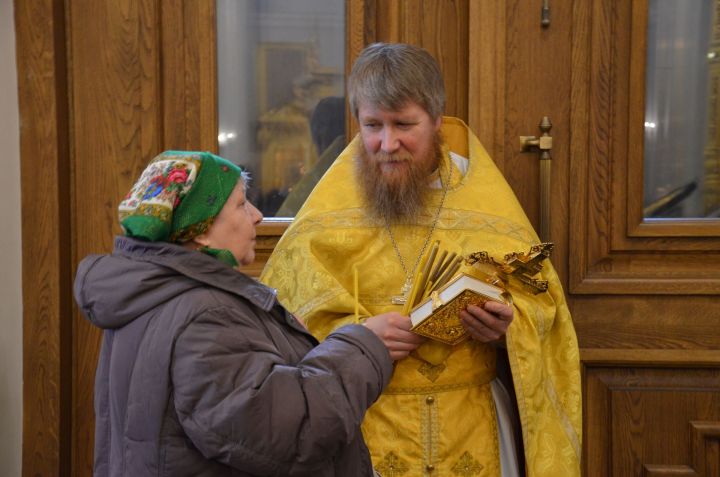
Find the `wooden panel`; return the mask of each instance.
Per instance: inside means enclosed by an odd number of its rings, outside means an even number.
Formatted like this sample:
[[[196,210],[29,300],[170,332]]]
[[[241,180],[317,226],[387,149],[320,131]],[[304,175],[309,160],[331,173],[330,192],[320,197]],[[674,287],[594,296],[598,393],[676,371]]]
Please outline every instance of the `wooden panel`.
[[[459,117],[467,122],[468,116],[467,98],[468,94],[468,56],[469,0],[421,0],[410,2],[395,0],[377,0],[373,11],[374,15],[368,23],[374,22],[374,27],[367,25],[368,30],[376,33],[372,41],[401,42],[417,45],[426,49],[438,60],[445,79],[447,101],[446,114]]]
[[[470,2],[468,14],[469,18],[468,35],[469,52],[468,61],[468,124],[478,137],[501,171],[505,170],[504,150],[505,146],[505,93],[506,21],[506,0],[479,0]]]
[[[694,475],[683,473],[693,471],[700,475],[714,475],[712,469],[717,470],[720,462],[714,461],[720,424],[720,369],[611,368],[590,367],[585,369],[586,439],[591,442],[593,451],[585,453],[585,473],[586,477],[615,475],[619,476],[644,475]]]
[[[612,348],[582,348],[580,352],[580,358],[584,365],[596,367],[603,366],[661,366],[665,368],[700,367],[709,367],[720,368],[720,353],[713,350],[662,349],[634,349]]]
[[[154,25],[156,35],[161,33],[162,51],[162,87],[164,132],[163,139],[164,149],[196,150],[218,152],[217,135],[218,133],[215,2],[203,0],[161,0],[161,29]],[[155,81],[160,81],[160,77],[155,77]]]
[[[551,239],[556,245],[553,255],[553,263],[565,285],[568,277],[568,247],[567,220],[570,196],[569,191],[570,112],[571,71],[579,61],[571,56],[571,24],[573,17],[572,4],[557,2],[552,6],[552,22],[549,28],[542,28],[539,9],[531,8],[521,1],[482,1],[470,3],[469,18],[469,74],[468,111],[471,128],[476,132],[513,189],[533,225],[539,228],[539,153],[520,151],[519,135],[539,135],[538,125],[543,116],[548,116],[554,124],[551,133],[553,137],[551,189]]]
[[[667,465],[645,464],[643,468],[643,476],[652,477],[688,476],[705,477],[720,477],[720,422],[694,421],[690,423],[692,438],[692,465]]]
[[[344,71],[345,79],[349,77],[353,64],[365,46],[375,41],[376,36],[374,19],[376,6],[374,0],[346,0],[345,30],[346,34],[345,40],[346,44],[345,51],[346,62]],[[352,115],[349,106],[346,110],[346,137],[348,142],[358,131],[358,126]]]
[[[537,151],[522,152],[519,140],[520,135],[539,135],[541,131],[538,126],[544,115],[548,116],[553,125],[550,133],[553,137],[550,195],[551,200],[550,241],[555,243],[552,259],[563,283],[567,283],[567,260],[568,250],[567,219],[570,199],[568,192],[571,130],[569,121],[572,60],[571,53],[572,2],[552,2],[551,25],[545,29],[541,23],[540,8],[528,8],[527,3],[520,0],[508,1],[504,15],[506,26],[505,73],[505,104],[504,115],[495,120],[504,122],[504,174],[536,230],[540,230],[540,157]]]
[[[415,44],[428,49],[438,60],[444,73],[447,91],[447,113],[458,116],[467,120],[467,110],[468,52],[467,39],[469,0],[426,0],[415,2],[409,2],[398,0],[346,0],[346,66],[345,73],[347,77],[355,60],[364,47],[374,42],[403,42]],[[349,138],[357,134],[357,126],[348,109]]]
[[[394,42],[398,42],[402,41],[400,24],[402,15],[402,10],[403,0],[374,0],[374,7],[366,16],[369,21],[367,25],[368,31],[370,31],[370,25],[373,24],[372,30],[375,34],[371,41]]]
[[[468,58],[469,0],[420,0],[411,2],[403,2],[400,20],[400,41],[421,46],[429,51],[439,63],[446,86],[446,114],[468,121]]]
[[[217,115],[214,26],[214,7],[212,2],[128,1],[118,2],[73,2],[69,8],[71,38],[73,118],[75,171],[75,262],[89,253],[112,250],[112,237],[119,232],[116,216],[117,204],[150,160],[163,149],[217,150]],[[94,423],[93,402],[94,376],[101,334],[78,314],[73,332],[73,475],[92,476]]]
[[[66,325],[72,315],[70,282],[71,274],[69,235],[69,172],[67,78],[65,66],[65,16],[61,2],[41,1],[32,2],[15,1],[15,13],[19,109],[21,118],[20,141],[21,163],[23,333],[23,444],[22,467],[23,475],[70,475],[70,427],[71,391],[65,384],[71,380],[70,353],[70,328]]]
[[[586,67],[574,69],[572,87],[572,115],[571,176],[578,179],[572,186],[571,195],[575,198],[570,214],[570,235],[579,239],[572,242],[570,257],[570,290],[575,293],[652,294],[717,294],[720,290],[720,221],[684,221],[642,222],[642,118],[644,114],[644,68],[647,0],[628,2],[577,1],[576,2],[574,12],[573,57],[584,63]]]
[[[712,350],[720,356],[720,334],[716,331],[720,320],[720,307],[717,297],[711,296],[688,297],[684,296],[615,296],[591,295],[591,296],[571,296],[571,307],[580,344],[582,348],[635,349],[697,349]]]
[[[684,476],[693,477],[699,477],[699,474],[695,470],[688,466],[682,465],[671,465],[663,466],[662,465],[643,465],[643,477],[673,477],[671,476],[680,477]]]
[[[695,421],[691,422],[692,434],[692,445],[693,467],[699,475],[705,476],[720,477],[720,421]]]
[[[119,232],[116,213],[118,203],[147,164],[161,149],[160,57],[158,28],[159,18],[158,3],[153,0],[102,2],[82,0],[68,3],[70,39],[70,76],[72,83],[72,137],[74,168],[73,194],[74,211],[75,263],[90,253],[107,252],[112,249],[113,236]],[[77,312],[73,332],[73,476],[92,476],[94,423],[93,399],[94,379],[101,333]]]

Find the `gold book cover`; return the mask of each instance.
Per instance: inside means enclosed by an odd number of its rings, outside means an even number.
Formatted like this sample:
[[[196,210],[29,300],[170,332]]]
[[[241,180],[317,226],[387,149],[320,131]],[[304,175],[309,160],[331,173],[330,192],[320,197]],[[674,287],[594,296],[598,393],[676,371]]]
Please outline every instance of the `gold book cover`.
[[[459,313],[469,305],[481,306],[489,300],[496,301],[507,304],[511,304],[511,297],[504,289],[465,273],[460,273],[442,287],[432,293],[411,310],[410,315],[413,324],[411,331],[426,337],[451,345],[455,345],[466,339],[468,335],[460,320]]]

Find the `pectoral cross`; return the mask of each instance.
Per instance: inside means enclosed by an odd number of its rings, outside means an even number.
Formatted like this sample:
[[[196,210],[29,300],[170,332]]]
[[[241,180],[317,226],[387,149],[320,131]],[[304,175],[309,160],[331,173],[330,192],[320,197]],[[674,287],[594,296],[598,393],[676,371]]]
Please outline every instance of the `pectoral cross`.
[[[402,305],[406,303],[409,297],[410,292],[412,287],[412,278],[408,277],[400,291],[401,295],[392,296],[391,300],[392,304],[397,305]]]

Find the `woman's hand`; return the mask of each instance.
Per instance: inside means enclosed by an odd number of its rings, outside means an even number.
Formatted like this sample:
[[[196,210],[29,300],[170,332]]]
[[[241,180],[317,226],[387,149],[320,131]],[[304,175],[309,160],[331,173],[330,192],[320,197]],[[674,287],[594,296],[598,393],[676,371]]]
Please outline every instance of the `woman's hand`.
[[[421,344],[425,341],[425,338],[410,331],[412,323],[409,317],[403,315],[398,312],[389,312],[368,318],[365,322],[364,325],[376,334],[386,346],[393,360],[398,360],[406,357]]]

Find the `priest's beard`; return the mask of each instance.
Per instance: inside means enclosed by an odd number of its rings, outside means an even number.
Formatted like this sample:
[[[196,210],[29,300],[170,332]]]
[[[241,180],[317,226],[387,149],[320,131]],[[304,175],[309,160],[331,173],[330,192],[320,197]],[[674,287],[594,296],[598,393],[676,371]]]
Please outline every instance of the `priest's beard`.
[[[415,223],[427,204],[430,191],[428,184],[429,176],[438,165],[442,152],[442,137],[439,131],[434,134],[432,147],[427,157],[414,157],[408,153],[388,154],[381,151],[375,154],[369,153],[361,142],[355,162],[355,172],[361,185],[369,212],[375,219],[386,220],[390,224]],[[405,162],[405,166],[383,171],[382,164],[391,161]]]

